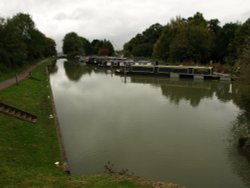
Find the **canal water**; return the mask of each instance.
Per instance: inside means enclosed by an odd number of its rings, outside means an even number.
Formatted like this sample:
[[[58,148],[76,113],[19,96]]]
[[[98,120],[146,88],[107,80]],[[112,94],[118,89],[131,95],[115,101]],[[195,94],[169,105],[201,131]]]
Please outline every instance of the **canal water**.
[[[237,150],[237,127],[237,121],[240,110],[234,102],[235,89],[229,82],[182,80],[174,80],[165,77],[143,76],[131,76],[125,77],[116,75],[110,70],[84,66],[74,65],[64,60],[59,60],[51,73],[50,78],[62,135],[71,173],[75,175],[89,175],[104,172],[106,165],[112,162],[114,171],[121,171],[128,168],[127,173],[151,179],[174,182],[192,188],[245,188],[250,187],[250,161]]]

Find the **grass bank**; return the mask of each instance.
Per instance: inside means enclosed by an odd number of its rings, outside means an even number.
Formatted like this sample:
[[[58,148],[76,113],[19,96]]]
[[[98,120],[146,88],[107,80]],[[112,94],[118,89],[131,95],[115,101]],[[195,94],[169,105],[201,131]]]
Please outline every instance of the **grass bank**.
[[[48,116],[53,113],[50,95],[51,95],[48,78],[46,72],[46,66],[52,62],[48,60],[32,71],[32,75],[40,80],[26,79],[20,82],[19,85],[14,85],[5,89],[0,91],[0,101],[13,105],[38,116],[38,122],[34,124],[16,119],[2,114],[0,114],[0,187],[17,187],[21,188],[32,187],[79,187],[94,188],[105,187],[109,188],[122,187],[126,188],[141,187],[152,187],[152,182],[146,182],[141,180],[120,176],[106,174],[86,177],[79,177],[69,176],[60,169],[54,166],[54,162],[62,160],[56,127],[56,121]],[[168,187],[177,187],[171,184],[170,183]]]

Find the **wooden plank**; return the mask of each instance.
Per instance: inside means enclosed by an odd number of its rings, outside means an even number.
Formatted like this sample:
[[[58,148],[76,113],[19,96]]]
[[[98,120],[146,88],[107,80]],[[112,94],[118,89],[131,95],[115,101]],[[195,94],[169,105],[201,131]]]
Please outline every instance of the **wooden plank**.
[[[21,120],[27,121],[29,122],[36,123],[37,121],[37,116],[34,115],[30,113],[23,110],[19,109],[18,108],[2,102],[0,102],[0,112],[7,115],[17,118]]]

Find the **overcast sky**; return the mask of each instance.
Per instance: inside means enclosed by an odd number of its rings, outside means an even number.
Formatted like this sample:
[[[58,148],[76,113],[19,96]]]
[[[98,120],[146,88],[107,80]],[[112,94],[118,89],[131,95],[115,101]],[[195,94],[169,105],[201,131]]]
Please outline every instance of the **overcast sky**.
[[[171,19],[180,16],[186,18],[193,15],[198,11],[202,13],[206,19],[218,18],[222,24],[229,22],[234,22],[238,21],[243,22],[250,17],[250,0],[0,0],[0,17],[7,17],[12,16],[19,12],[29,13],[35,22],[38,29],[56,41],[58,50],[61,51],[62,41],[65,34],[69,32],[74,31],[80,35],[90,40],[96,39],[107,39],[111,41],[116,49],[121,49],[123,44],[138,33],[141,32],[154,23],[166,24]]]

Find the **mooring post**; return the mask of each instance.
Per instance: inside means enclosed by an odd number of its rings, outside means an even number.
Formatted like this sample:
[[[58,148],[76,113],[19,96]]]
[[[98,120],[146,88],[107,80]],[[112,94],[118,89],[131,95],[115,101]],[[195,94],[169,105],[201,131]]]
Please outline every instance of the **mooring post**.
[[[111,65],[111,69],[113,69],[113,63],[114,62],[110,61]]]
[[[124,75],[126,75],[126,64],[124,64]]]
[[[17,74],[15,74],[16,83],[18,86],[18,79]]]
[[[124,65],[124,79],[125,85],[127,83],[126,74],[126,62]]]

